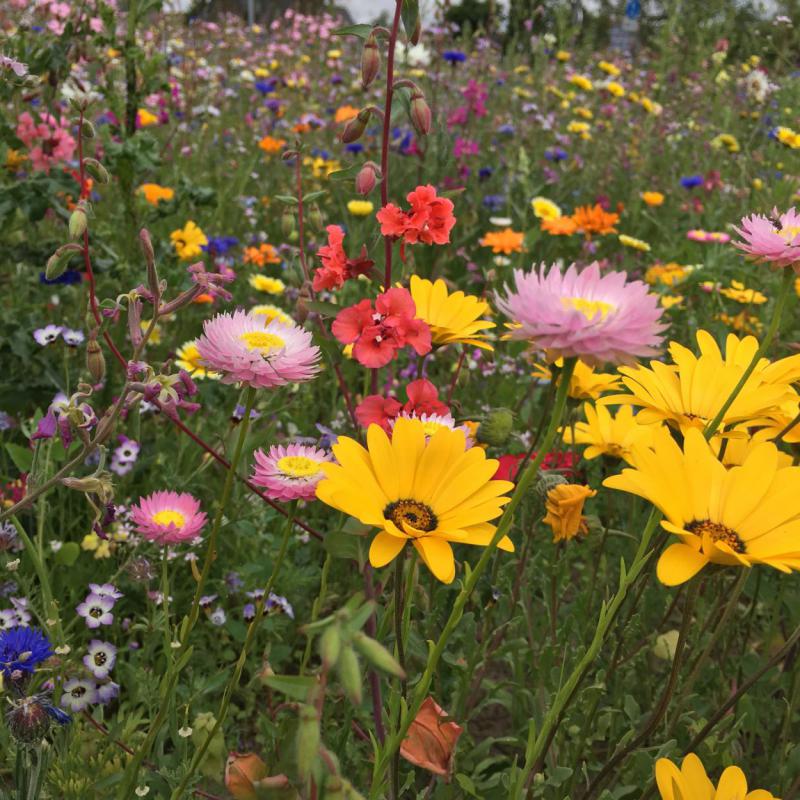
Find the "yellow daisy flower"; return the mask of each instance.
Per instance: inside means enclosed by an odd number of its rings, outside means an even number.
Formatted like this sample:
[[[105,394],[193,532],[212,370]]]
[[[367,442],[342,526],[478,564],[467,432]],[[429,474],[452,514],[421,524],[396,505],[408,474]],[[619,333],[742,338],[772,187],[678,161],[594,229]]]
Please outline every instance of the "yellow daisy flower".
[[[571,540],[579,535],[585,535],[588,531],[586,519],[582,514],[585,501],[590,497],[596,496],[597,492],[579,484],[571,484],[565,483],[556,485],[547,493],[545,506],[546,512],[543,522],[551,527],[554,542]]]
[[[644,252],[649,252],[651,249],[650,245],[646,242],[637,238],[624,234],[620,234],[618,237],[619,242],[624,246]]]
[[[742,770],[735,766],[729,766],[724,770],[716,788],[709,778],[701,761],[695,754],[688,754],[683,761],[680,769],[668,759],[658,759],[655,769],[656,781],[662,800],[691,800],[702,798],[712,800],[776,800],[770,792],[765,790],[755,790],[748,792],[747,780]]]
[[[423,320],[430,326],[432,342],[441,345],[460,342],[488,350],[494,350],[485,340],[488,336],[482,331],[496,327],[495,323],[479,318],[491,310],[487,302],[459,291],[448,294],[446,283],[440,278],[434,282],[412,275],[410,283],[410,291],[416,307],[416,317]]]
[[[739,339],[734,333],[727,336],[725,357],[709,332],[700,329],[697,333],[700,357],[676,342],[671,342],[669,349],[673,364],[651,361],[649,366],[619,367],[623,382],[631,394],[619,394],[601,398],[601,404],[630,404],[642,408],[637,417],[644,424],[666,420],[685,432],[692,428],[703,429],[718,413],[750,363],[758,347],[757,339],[750,336]],[[771,363],[766,358],[761,361],[723,417],[722,426],[728,426],[742,421],[757,422],[778,410],[781,404],[796,398],[797,394],[789,384],[800,377],[800,354]]]
[[[591,91],[593,87],[591,80],[587,77],[579,74],[574,74],[567,80],[573,85],[584,91]]]
[[[276,295],[282,294],[286,288],[284,282],[277,278],[267,276],[259,274],[252,274],[249,279],[249,285],[258,291]]]
[[[222,376],[218,373],[207,369],[201,361],[200,354],[195,340],[183,343],[176,352],[175,365],[179,368],[185,370],[195,379],[200,378],[218,379]]]
[[[176,253],[181,260],[191,260],[201,255],[203,251],[201,247],[208,244],[208,239],[202,230],[198,227],[194,221],[188,220],[183,229],[177,229],[170,234],[170,238],[175,248]]]
[[[587,445],[582,456],[589,461],[602,455],[618,458],[630,462],[633,446],[638,445],[651,445],[654,426],[639,424],[636,420],[631,406],[624,406],[619,409],[616,416],[612,417],[608,409],[602,405],[594,406],[590,403],[585,403],[583,407],[586,422],[578,422],[572,427],[562,428],[564,442],[568,444]]]
[[[605,392],[620,388],[620,377],[613,374],[595,372],[595,367],[587,364],[581,360],[577,360],[570,381],[568,394],[571,398],[579,400],[594,400],[598,398]],[[548,381],[552,380],[552,373],[548,367],[537,364],[532,375],[540,379]],[[563,368],[563,358],[559,358],[555,363],[556,367]]]
[[[251,313],[265,317],[265,324],[275,320],[287,324],[295,324],[291,316],[277,306],[270,304],[260,304],[251,308]]]
[[[531,206],[535,216],[539,219],[551,220],[562,216],[562,212],[559,206],[555,203],[547,198],[538,195],[531,200]]]
[[[759,305],[767,302],[767,297],[762,293],[753,289],[747,289],[743,283],[732,279],[730,288],[720,288],[719,293],[728,298],[744,304],[754,304]]]
[[[800,569],[800,514],[793,500],[800,492],[800,472],[794,467],[779,467],[777,447],[769,441],[754,447],[741,465],[728,469],[719,461],[700,430],[690,429],[686,433],[682,450],[665,425],[653,432],[653,448],[635,446],[632,459],[634,467],[604,480],[604,486],[641,496],[660,509],[666,518],[661,524],[664,529],[680,537],[681,542],[670,545],[660,556],[656,570],[659,580],[666,585],[678,585],[692,578],[709,563],[748,567],[762,563],[786,573]]]
[[[352,200],[347,203],[347,209],[350,214],[354,216],[368,216],[373,212],[374,206],[372,202],[365,200]]]
[[[514,483],[492,479],[499,465],[496,460],[488,459],[481,448],[465,448],[466,442],[463,430],[442,428],[427,439],[421,420],[400,418],[395,424],[391,440],[378,425],[371,425],[367,432],[367,450],[350,437],[340,437],[332,449],[338,463],[325,463],[320,466],[326,477],[317,485],[317,497],[330,506],[357,518],[361,523],[380,528],[370,546],[369,561],[376,568],[384,567],[398,555],[407,542],[411,542],[425,564],[438,580],[450,584],[455,576],[455,565],[451,542],[484,546],[491,542],[497,528],[490,521],[500,516]],[[513,553],[513,544],[506,535],[499,543],[499,548]]]

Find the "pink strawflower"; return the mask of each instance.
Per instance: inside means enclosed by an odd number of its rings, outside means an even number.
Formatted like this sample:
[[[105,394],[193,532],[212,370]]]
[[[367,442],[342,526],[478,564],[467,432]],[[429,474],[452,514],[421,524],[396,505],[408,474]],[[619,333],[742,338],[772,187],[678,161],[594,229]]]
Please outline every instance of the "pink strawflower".
[[[137,532],[149,540],[162,544],[172,544],[193,539],[199,535],[206,522],[206,514],[200,511],[200,502],[190,494],[170,491],[158,491],[140,499],[131,509],[131,518],[135,525]]]
[[[601,277],[598,263],[594,262],[579,273],[574,263],[564,274],[554,265],[546,272],[545,264],[528,273],[518,270],[514,271],[515,292],[507,288],[507,297],[497,296],[498,307],[514,322],[510,338],[528,340],[538,349],[545,351],[550,359],[575,356],[592,365],[607,363],[633,363],[637,358],[655,355],[663,339],[660,334],[668,326],[660,321],[664,309],[659,307],[657,295],[648,293],[648,286],[642,281],[627,282],[627,275],[622,272],[609,272]]]
[[[315,499],[316,485],[324,476],[320,464],[333,460],[330,452],[311,446],[296,444],[270,446],[268,454],[260,449],[255,452],[255,465],[252,481],[258,486],[265,487],[267,496],[276,501],[309,500]]]
[[[266,322],[264,315],[252,314],[239,309],[232,313],[222,313],[204,322],[204,333],[196,343],[203,365],[222,374],[222,383],[243,382],[257,388],[270,388],[312,379],[319,370],[320,349],[312,343],[311,333],[300,326],[275,320]]]
[[[67,121],[64,117],[59,121],[50,114],[41,114],[37,122],[27,111],[20,114],[16,131],[17,135],[29,149],[30,162],[35,170],[49,172],[51,166],[71,159],[75,151],[76,141],[70,134],[67,127]]]
[[[793,207],[781,215],[776,208],[772,210],[772,218],[756,214],[742,219],[740,228],[733,228],[745,241],[733,243],[759,263],[766,262],[777,268],[790,266],[800,275],[800,216]]]

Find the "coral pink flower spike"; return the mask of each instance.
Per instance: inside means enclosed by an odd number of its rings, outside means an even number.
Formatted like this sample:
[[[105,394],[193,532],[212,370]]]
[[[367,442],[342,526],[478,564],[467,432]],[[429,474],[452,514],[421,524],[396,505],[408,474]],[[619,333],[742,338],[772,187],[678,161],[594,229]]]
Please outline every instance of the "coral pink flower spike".
[[[206,514],[200,511],[200,502],[189,493],[178,493],[170,491],[158,491],[140,499],[131,509],[131,517],[138,533],[148,540],[161,544],[172,544],[193,539],[199,535],[206,522]]]

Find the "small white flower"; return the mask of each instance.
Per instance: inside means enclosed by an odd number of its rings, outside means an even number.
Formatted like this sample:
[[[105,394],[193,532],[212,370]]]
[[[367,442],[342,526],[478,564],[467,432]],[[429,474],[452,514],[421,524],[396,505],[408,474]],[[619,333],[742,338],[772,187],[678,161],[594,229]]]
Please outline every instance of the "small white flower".
[[[139,797],[144,797],[149,794],[150,788],[146,786],[137,786],[135,790],[135,794]]]
[[[12,572],[16,572],[20,564],[20,559],[16,559],[11,561],[7,562],[6,567],[7,571]]]
[[[54,652],[58,655],[62,655],[63,656],[68,655],[71,651],[71,647],[68,645],[63,645],[55,648]]]
[[[182,726],[178,731],[178,735],[182,738],[187,738],[192,735],[193,729],[189,726]]]

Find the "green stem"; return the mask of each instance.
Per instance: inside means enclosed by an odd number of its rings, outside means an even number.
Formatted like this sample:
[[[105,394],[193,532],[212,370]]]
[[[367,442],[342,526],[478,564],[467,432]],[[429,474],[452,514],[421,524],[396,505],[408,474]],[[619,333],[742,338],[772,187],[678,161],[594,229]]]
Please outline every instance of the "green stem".
[[[576,361],[574,357],[565,361],[553,411],[547,430],[536,457],[524,470],[500,520],[492,540],[484,550],[474,569],[467,568],[467,575],[439,638],[430,651],[425,669],[414,690],[408,710],[402,717],[398,729],[392,736],[387,738],[376,759],[373,770],[371,798],[380,797],[386,771],[427,695],[440,659],[450,638],[462,616],[467,602],[488,565],[499,542],[509,531],[513,522],[513,515],[537,474],[540,466],[555,439],[566,405],[570,380]]]
[[[171,800],[181,800],[189,782],[196,771],[217,732],[224,723],[228,713],[232,696],[239,684],[249,651],[264,614],[266,603],[273,588],[287,552],[294,524],[297,501],[293,501],[290,505],[279,552],[261,598],[256,602],[256,613],[248,628],[245,640],[236,663],[233,674],[226,686],[216,717],[214,725],[202,745],[196,750],[187,770],[178,786],[171,795]]]
[[[784,269],[783,278],[770,323],[766,334],[748,366],[721,408],[713,419],[707,426],[704,432],[705,439],[709,439],[722,423],[724,417],[752,374],[756,367],[767,351],[779,328],[782,316],[790,291],[793,286],[795,275],[791,269]]]
[[[234,451],[226,477],[207,547],[202,571],[199,579],[189,615],[183,619],[180,632],[181,648],[176,658],[162,679],[160,691],[161,700],[157,714],[141,746],[132,758],[126,771],[127,777],[124,788],[119,796],[123,800],[129,800],[133,795],[142,763],[148,755],[163,724],[169,709],[167,698],[172,696],[181,670],[188,662],[190,654],[189,639],[199,617],[200,599],[215,557],[215,547],[224,514],[232,492],[233,483],[244,447],[250,420],[250,414],[255,402],[255,388],[248,386],[246,393],[245,409]]]
[[[315,622],[318,618],[324,602],[327,589],[327,581],[328,575],[332,561],[332,556],[328,553],[323,564],[320,580],[320,588],[319,593],[313,604],[310,623]],[[308,637],[299,673],[301,675],[305,674],[310,658],[313,641],[313,637]]]

